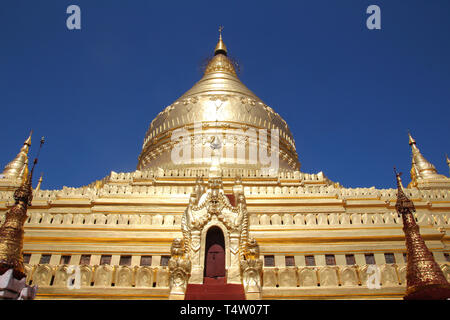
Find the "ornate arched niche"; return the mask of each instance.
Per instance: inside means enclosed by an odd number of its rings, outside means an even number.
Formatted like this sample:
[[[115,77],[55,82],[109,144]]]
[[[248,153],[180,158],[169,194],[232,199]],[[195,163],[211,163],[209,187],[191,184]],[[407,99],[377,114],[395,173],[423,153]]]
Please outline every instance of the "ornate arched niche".
[[[226,277],[226,283],[242,283],[241,261],[246,260],[246,253],[248,249],[249,238],[248,231],[249,219],[241,180],[237,178],[233,190],[233,196],[225,195],[220,177],[209,177],[207,187],[199,177],[193,191],[190,196],[189,204],[184,213],[181,223],[183,238],[173,240],[177,248],[177,264],[173,259],[173,265],[189,265],[190,269],[183,272],[189,275],[188,283],[199,284],[204,283],[205,269],[205,258],[207,254],[208,238],[208,232],[219,231],[223,234],[223,240]],[[183,263],[181,258],[189,260],[189,264]],[[230,203],[230,198],[234,199],[235,206]]]

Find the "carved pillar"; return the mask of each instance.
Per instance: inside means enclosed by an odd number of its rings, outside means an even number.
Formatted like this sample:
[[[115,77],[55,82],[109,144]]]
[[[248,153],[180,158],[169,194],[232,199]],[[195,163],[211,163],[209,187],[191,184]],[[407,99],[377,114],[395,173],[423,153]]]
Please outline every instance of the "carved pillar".
[[[239,261],[239,248],[240,234],[237,232],[232,232],[230,235],[230,264],[227,271],[227,283],[237,284],[241,284],[241,279]]]
[[[169,297],[170,300],[183,300],[186,289],[190,275],[191,269],[191,262],[188,255],[185,252],[184,241],[178,238],[173,241],[171,249],[171,258],[168,263],[169,270],[170,274],[169,279],[170,292]]]
[[[247,300],[260,300],[262,291],[262,271],[263,263],[259,256],[259,246],[254,238],[250,238],[246,247],[246,251],[243,257],[240,261],[240,267],[241,271],[242,279]]]
[[[200,234],[202,233],[198,230],[191,230],[191,249],[190,254],[192,266],[191,276],[188,283],[199,284],[203,284],[203,276],[204,268],[201,264],[200,249],[201,239]]]

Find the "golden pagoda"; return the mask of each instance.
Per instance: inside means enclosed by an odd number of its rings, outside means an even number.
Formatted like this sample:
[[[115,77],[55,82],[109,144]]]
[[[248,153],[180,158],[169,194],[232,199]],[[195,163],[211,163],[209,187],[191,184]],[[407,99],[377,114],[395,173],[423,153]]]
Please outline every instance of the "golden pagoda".
[[[27,284],[39,286],[36,299],[188,299],[205,298],[205,286],[219,285],[223,293],[211,293],[210,298],[269,299],[403,299],[407,285],[407,260],[402,218],[396,211],[397,189],[347,188],[328,179],[323,172],[309,173],[302,172],[293,136],[285,120],[240,81],[221,34],[218,42],[201,79],[194,86],[159,113],[149,125],[135,171],[118,173],[113,171],[103,179],[79,188],[65,187],[59,190],[46,190],[43,184],[35,191],[25,224],[23,258]],[[450,278],[449,246],[450,210],[450,179],[440,174],[422,155],[410,136],[413,155],[411,175],[413,181],[404,192],[414,203],[416,210],[413,214],[420,228],[422,237],[445,278]],[[11,179],[0,179],[0,222],[12,205],[13,184]]]

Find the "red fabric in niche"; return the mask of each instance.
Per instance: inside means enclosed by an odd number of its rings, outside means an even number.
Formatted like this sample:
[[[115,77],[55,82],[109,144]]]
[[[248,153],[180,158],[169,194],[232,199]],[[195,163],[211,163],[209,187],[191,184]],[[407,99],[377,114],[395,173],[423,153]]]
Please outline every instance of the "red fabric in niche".
[[[226,277],[220,277],[218,278],[204,278],[204,284],[188,284],[185,295],[185,300],[245,300],[245,294],[244,290],[243,285],[239,284],[226,284]]]
[[[212,244],[208,249],[206,257],[206,266],[205,277],[225,277],[225,253],[224,249],[221,245],[217,244]]]

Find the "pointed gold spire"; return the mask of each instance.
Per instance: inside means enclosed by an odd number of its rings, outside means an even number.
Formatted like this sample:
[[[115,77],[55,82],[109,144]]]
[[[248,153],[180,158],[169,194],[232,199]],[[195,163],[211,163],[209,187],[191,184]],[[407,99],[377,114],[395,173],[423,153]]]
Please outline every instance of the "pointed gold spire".
[[[204,73],[205,75],[213,73],[224,72],[229,73],[235,76],[237,75],[235,68],[232,62],[227,56],[227,50],[226,46],[223,41],[222,36],[222,32],[223,28],[222,25],[219,29],[219,40],[216,46],[214,53],[214,57],[210,61],[207,66]]]
[[[22,182],[20,186],[14,191],[14,198],[15,202],[14,206],[5,213],[5,218],[4,222],[0,227],[0,274],[2,274],[8,270],[13,268],[13,276],[19,280],[26,276],[23,261],[23,254],[24,224],[27,218],[27,209],[30,205],[33,197],[32,182],[32,178],[35,166],[38,160],[38,157],[36,157],[31,171]],[[38,154],[44,142],[42,137]],[[26,168],[28,168],[28,159],[26,159]]]
[[[219,40],[216,46],[214,54],[216,55],[218,54],[222,54],[227,55],[227,50],[226,46],[223,41],[222,38],[222,32],[224,27],[222,26],[220,26],[219,29]]]
[[[407,209],[408,210],[414,213],[415,209],[413,202],[405,195],[405,191],[402,182],[401,177],[402,173],[397,173],[395,166],[394,168],[394,172],[396,176],[397,186],[397,201],[395,206],[398,212],[401,213],[405,213]]]
[[[409,140],[409,145],[411,145],[411,146],[416,144],[416,142],[412,136],[411,136],[410,132],[408,132]]]
[[[33,132],[31,131],[29,136],[23,145],[20,151],[14,159],[4,167],[3,176],[8,179],[18,179],[24,177],[21,175],[25,169],[25,164],[28,160],[28,152],[31,145],[31,137]],[[26,166],[26,170],[28,170],[28,166]]]
[[[33,131],[34,130],[31,130],[28,138],[24,143],[25,144],[29,146],[30,148],[31,144],[31,139]]]
[[[38,184],[36,188],[35,187],[35,192],[39,191],[40,190],[43,179],[43,173],[41,173],[41,175],[38,181]]]
[[[407,288],[404,300],[423,300],[427,299],[438,300],[442,300],[450,298],[450,285],[446,279],[440,267],[436,262],[432,254],[427,247],[420,233],[420,229],[416,222],[413,214],[416,210],[414,204],[406,195],[400,177],[402,173],[398,173],[394,167],[397,181],[397,201],[395,206],[397,211],[402,217],[407,253],[407,272],[406,276],[407,282]]]
[[[419,149],[416,144],[416,141],[408,131],[409,140],[409,144],[412,149],[412,157],[411,178],[411,182],[410,186],[417,187],[419,180],[424,179],[439,179],[446,178],[445,176],[438,174],[436,169],[433,164],[427,161],[421,153]]]

